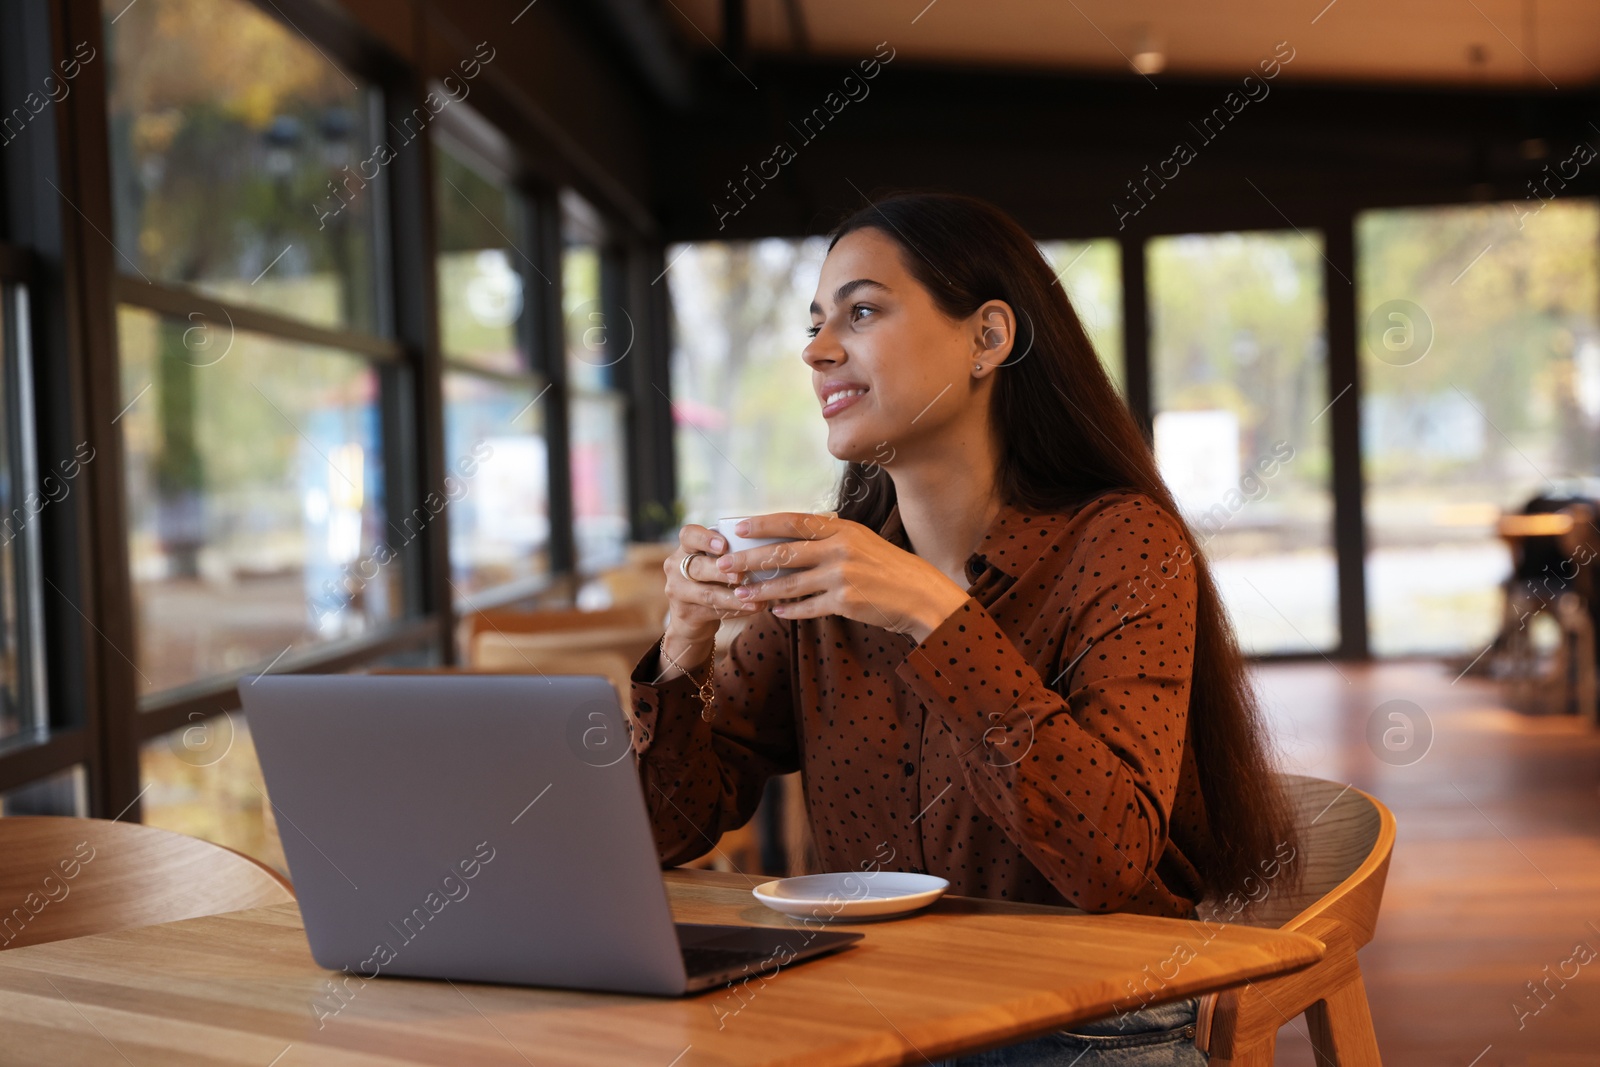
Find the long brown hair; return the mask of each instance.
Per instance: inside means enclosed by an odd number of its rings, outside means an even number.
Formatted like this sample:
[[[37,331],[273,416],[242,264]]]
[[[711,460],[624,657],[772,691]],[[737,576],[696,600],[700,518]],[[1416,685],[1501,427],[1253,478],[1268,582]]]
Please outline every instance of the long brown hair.
[[[971,197],[942,193],[901,193],[858,210],[836,228],[829,247],[854,230],[871,227],[898,244],[904,264],[945,314],[958,319],[972,315],[986,300],[1003,300],[1016,312],[1018,326],[1012,352],[1000,367],[989,416],[1001,439],[999,490],[1008,504],[1040,514],[1073,509],[1108,490],[1134,490],[1151,497],[1177,521],[1187,539],[1197,582],[1196,629],[1187,726],[1212,837],[1210,855],[1193,857],[1211,894],[1237,890],[1285,845],[1296,845],[1290,808],[1269,756],[1264,724],[1242,655],[1198,542],[1160,475],[1150,447],[1100,362],[1071,303],[1037,245],[1020,225],[995,206]],[[874,465],[851,461],[841,475],[835,508],[841,517],[878,529],[896,501],[893,483]],[[1291,863],[1291,878],[1303,865]]]

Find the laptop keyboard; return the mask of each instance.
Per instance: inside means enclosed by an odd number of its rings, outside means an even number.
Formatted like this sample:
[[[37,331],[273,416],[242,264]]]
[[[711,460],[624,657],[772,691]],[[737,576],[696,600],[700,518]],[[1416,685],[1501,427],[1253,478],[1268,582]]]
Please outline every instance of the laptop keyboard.
[[[724,970],[735,970],[744,965],[753,973],[761,969],[761,963],[767,963],[769,967],[776,963],[773,952],[766,950],[739,950],[697,947],[686,947],[681,950],[687,972],[691,977]]]

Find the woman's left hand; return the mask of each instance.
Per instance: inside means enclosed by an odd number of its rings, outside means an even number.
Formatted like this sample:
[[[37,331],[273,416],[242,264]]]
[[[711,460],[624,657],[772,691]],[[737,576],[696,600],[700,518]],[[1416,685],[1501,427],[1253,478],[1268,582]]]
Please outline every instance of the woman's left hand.
[[[754,602],[768,604],[773,613],[784,618],[817,618],[833,614],[911,636],[920,643],[966,600],[968,593],[931,563],[892,544],[862,524],[826,515],[788,512],[754,516],[742,521],[735,533],[751,538],[792,537],[800,540],[732,552],[719,557],[717,567],[730,572],[769,571],[777,567],[804,568],[803,572],[743,584],[734,591]],[[780,604],[772,602],[801,597],[806,599]]]

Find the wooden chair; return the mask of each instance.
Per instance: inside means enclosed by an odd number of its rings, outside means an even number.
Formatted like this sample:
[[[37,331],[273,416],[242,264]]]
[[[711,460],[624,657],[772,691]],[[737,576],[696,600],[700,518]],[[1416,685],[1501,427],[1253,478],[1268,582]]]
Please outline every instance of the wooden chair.
[[[1278,1028],[1302,1013],[1306,1016],[1319,1067],[1380,1067],[1380,1059],[1357,955],[1374,933],[1396,832],[1394,816],[1379,800],[1351,786],[1304,776],[1284,776],[1294,807],[1301,841],[1295,863],[1301,867],[1301,882],[1288,892],[1274,892],[1270,880],[1265,898],[1240,921],[1245,924],[1294,930],[1319,939],[1328,947],[1324,959],[1311,967],[1283,977],[1253,983],[1217,995],[1208,1048],[1211,1067],[1272,1067]],[[1201,916],[1220,915],[1213,901],[1201,906]]]
[[[623,629],[650,625],[652,621],[637,606],[622,606],[590,611],[571,609],[529,611],[508,609],[492,609],[469,614],[466,618],[469,642],[486,633],[521,634],[566,632],[600,629]]]
[[[290,883],[264,864],[220,845],[141,824],[69,817],[13,816],[0,818],[0,904],[9,910],[0,915],[0,948],[11,948],[293,901],[295,897]]]

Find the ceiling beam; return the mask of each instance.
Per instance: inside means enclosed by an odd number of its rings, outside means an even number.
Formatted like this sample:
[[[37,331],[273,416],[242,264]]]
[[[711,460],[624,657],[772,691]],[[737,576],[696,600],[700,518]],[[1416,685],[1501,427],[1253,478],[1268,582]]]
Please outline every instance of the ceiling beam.
[[[676,34],[661,16],[657,7],[642,0],[583,0],[571,6],[576,10],[592,7],[610,37],[624,49],[631,66],[659,101],[675,111],[687,108],[693,103],[693,88],[690,63],[682,51]]]
[[[1552,93],[1517,89],[1375,88],[1273,81],[1268,94],[1246,103],[1235,79],[1164,79],[1158,95],[1139,79],[960,71],[896,60],[863,81],[857,64],[765,56],[749,61],[760,93],[702,93],[697,108],[651,131],[657,204],[666,241],[745,238],[822,233],[846,211],[891,188],[943,188],[969,192],[1005,206],[1042,237],[1079,237],[1208,229],[1309,227],[1332,211],[1479,200],[1523,201],[1535,208],[1551,191],[1570,196],[1600,193],[1600,163],[1573,161],[1578,142],[1600,145],[1589,120],[1600,112],[1600,91]],[[709,56],[700,75],[709,83],[721,75]],[[1173,160],[1180,142],[1193,149],[1192,159]]]

